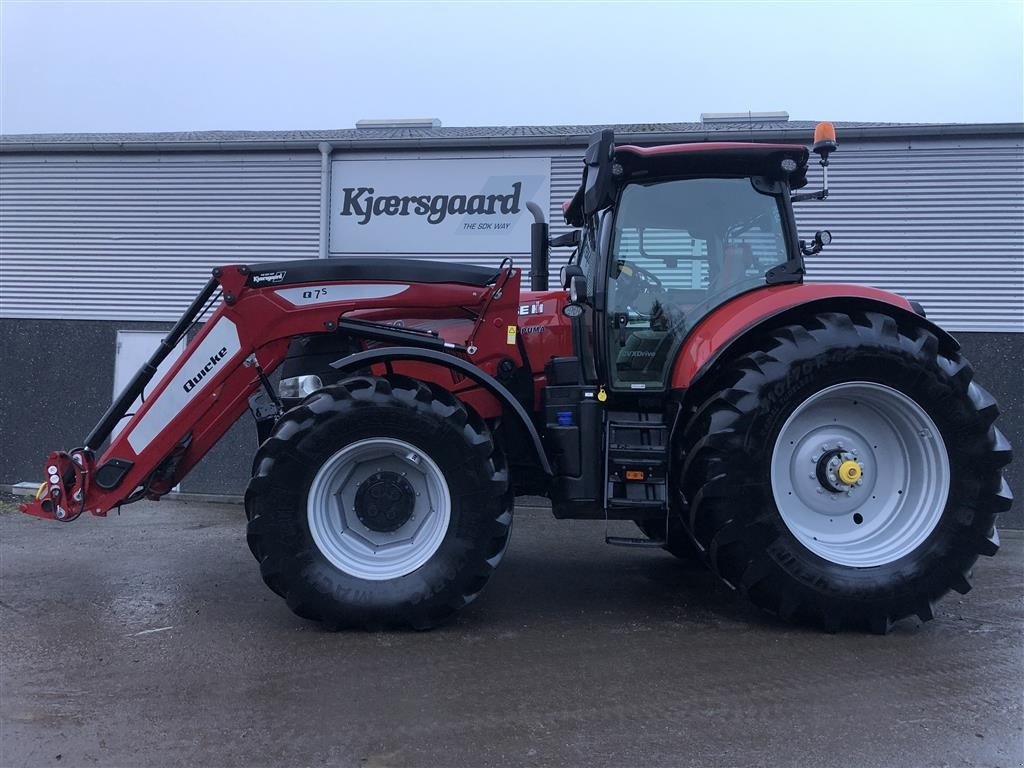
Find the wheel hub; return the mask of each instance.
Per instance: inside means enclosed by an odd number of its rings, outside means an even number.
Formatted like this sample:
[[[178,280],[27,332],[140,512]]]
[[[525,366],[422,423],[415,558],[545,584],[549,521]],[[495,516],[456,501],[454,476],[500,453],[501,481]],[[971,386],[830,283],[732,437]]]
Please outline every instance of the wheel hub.
[[[816,469],[816,477],[823,489],[835,493],[849,493],[854,486],[861,485],[864,468],[855,455],[839,448],[824,452],[817,460]]]
[[[394,471],[378,471],[361,483],[357,489],[354,501],[354,510],[360,522],[372,531],[383,532],[391,532],[400,528],[411,519],[415,507],[416,495],[415,490],[406,478]]]
[[[838,475],[841,482],[849,486],[859,484],[863,473],[863,469],[857,460],[848,460],[843,461],[839,468]]]
[[[330,563],[347,574],[366,580],[386,580],[405,576],[426,563],[436,552],[445,538],[451,518],[452,500],[442,469],[422,449],[399,439],[382,436],[360,440],[346,446],[325,461],[311,483],[307,497],[307,517],[312,538],[318,549]]]

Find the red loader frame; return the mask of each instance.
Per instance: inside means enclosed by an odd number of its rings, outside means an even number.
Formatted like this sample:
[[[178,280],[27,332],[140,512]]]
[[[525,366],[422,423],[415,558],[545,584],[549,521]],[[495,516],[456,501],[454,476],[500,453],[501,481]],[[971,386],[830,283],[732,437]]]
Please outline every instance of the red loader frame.
[[[465,369],[494,373],[500,359],[511,358],[522,364],[511,328],[516,325],[520,290],[520,271],[507,264],[499,271],[493,284],[484,287],[449,283],[435,284],[381,280],[328,280],[283,286],[253,282],[251,267],[232,265],[215,269],[212,278],[162,343],[154,357],[139,371],[79,449],[52,452],[46,460],[46,478],[34,501],[20,506],[23,512],[46,519],[73,520],[85,511],[104,517],[111,508],[143,498],[159,499],[185,476],[249,407],[249,399],[263,386],[276,401],[267,378],[283,361],[294,335],[336,332],[346,313],[374,308],[373,321],[407,316],[412,309],[420,317],[467,317],[467,310],[475,318],[468,338],[453,339],[389,329],[374,322],[366,325],[402,337],[417,347],[433,348]],[[223,299],[205,324],[131,419],[97,459],[95,454],[151,380],[159,366],[220,290]],[[454,385],[446,362],[426,360],[426,352],[415,365],[417,378],[434,380],[482,405],[481,410],[501,413],[501,402],[479,385],[481,374]],[[385,296],[387,309],[379,309]]]

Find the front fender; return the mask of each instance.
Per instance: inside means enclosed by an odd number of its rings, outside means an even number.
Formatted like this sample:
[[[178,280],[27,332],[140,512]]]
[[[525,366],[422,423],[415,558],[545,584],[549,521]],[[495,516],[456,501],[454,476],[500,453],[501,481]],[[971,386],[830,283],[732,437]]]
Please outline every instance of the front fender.
[[[852,284],[819,283],[815,284],[794,284],[763,287],[738,296],[722,305],[701,320],[685,341],[674,363],[670,383],[671,389],[688,389],[703,377],[724,354],[736,349],[757,332],[758,328],[769,320],[783,321],[790,315],[829,311],[846,311],[874,309],[907,316],[936,334],[942,344],[958,350],[959,344],[950,334],[916,312],[908,299],[884,290]]]
[[[449,354],[433,350],[414,347],[383,347],[353,354],[331,363],[331,367],[341,373],[354,371],[379,363],[390,363],[402,361],[415,361],[437,365],[455,370],[479,384],[516,415],[531,438],[540,467],[550,477],[553,473],[539,434],[528,413],[522,405],[503,384],[489,374],[473,364]]]

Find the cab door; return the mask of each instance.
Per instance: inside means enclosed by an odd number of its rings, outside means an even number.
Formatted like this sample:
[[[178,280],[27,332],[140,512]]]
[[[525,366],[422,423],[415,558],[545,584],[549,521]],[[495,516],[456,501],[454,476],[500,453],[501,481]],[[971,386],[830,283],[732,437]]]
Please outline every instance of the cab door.
[[[751,178],[699,178],[626,185],[619,199],[613,223],[608,228],[605,310],[594,313],[599,325],[595,337],[603,359],[603,381],[612,392],[664,392],[681,343],[700,320],[719,305],[742,293],[764,286],[766,271],[787,261],[787,244],[782,207],[778,196],[761,192]]]

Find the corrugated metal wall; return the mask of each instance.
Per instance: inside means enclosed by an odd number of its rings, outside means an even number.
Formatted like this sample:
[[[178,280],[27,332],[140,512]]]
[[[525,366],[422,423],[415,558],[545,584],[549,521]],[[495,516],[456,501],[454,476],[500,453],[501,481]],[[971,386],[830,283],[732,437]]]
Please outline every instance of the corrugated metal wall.
[[[211,264],[317,256],[321,157],[312,153],[291,155],[274,153],[119,156],[6,155],[0,158],[0,314],[11,317],[173,319],[206,278]],[[900,292],[923,303],[933,319],[954,331],[1024,331],[1024,150],[1019,140],[989,138],[952,143],[921,139],[910,143],[844,143],[832,160],[830,200],[799,204],[797,214],[802,235],[809,238],[816,229],[830,229],[836,241],[809,264],[810,279],[860,282]],[[565,231],[560,207],[578,187],[582,164],[581,155],[571,149],[552,155],[550,217],[553,235]],[[552,276],[569,256],[565,248],[552,253]],[[809,190],[818,188],[820,171],[813,160]],[[451,260],[496,263],[500,257],[460,257]],[[62,276],[59,285],[47,279],[48,272]],[[515,152],[472,154],[498,157]],[[516,260],[526,269],[528,253]]]
[[[212,265],[317,257],[319,238],[320,154],[314,152],[298,154],[254,154],[200,153],[192,155],[6,155],[0,158],[0,315],[31,318],[175,320],[208,278]]]
[[[911,145],[843,144],[830,163],[830,195],[828,201],[798,203],[796,213],[802,236],[811,237],[816,229],[829,229],[834,237],[833,244],[807,262],[810,280],[859,282],[890,290],[922,302],[930,318],[952,331],[1024,331],[1024,149],[1019,141],[988,139],[962,142],[958,147],[944,142],[915,142]],[[820,169],[813,155],[808,191],[820,188]]]

